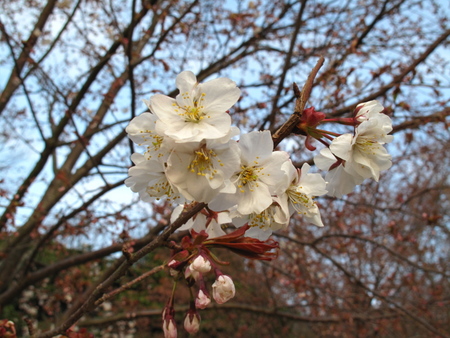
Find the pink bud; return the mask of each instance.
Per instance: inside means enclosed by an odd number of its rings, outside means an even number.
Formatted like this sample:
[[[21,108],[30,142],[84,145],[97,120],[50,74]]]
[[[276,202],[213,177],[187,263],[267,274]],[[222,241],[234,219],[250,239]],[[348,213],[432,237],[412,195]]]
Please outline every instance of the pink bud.
[[[167,264],[169,268],[175,268],[177,266],[178,262],[176,260],[172,260]]]
[[[201,290],[200,290],[197,297],[195,301],[195,307],[198,309],[203,309],[207,307],[210,303],[211,301],[209,297]]]
[[[168,320],[168,322],[165,320],[163,324],[164,337],[167,338],[177,338],[177,331],[175,323],[173,318],[172,318]]]
[[[200,255],[192,262],[192,263],[190,266],[191,270],[193,270],[197,271],[201,273],[205,273],[210,271],[211,269],[211,264],[209,260]]]
[[[196,333],[199,331],[200,323],[200,316],[196,312],[194,313],[188,312],[185,318],[184,325],[184,327],[186,331],[192,334]]]
[[[220,275],[212,285],[213,289],[213,296],[216,301],[218,304],[222,304],[226,302],[235,296],[235,288],[234,284],[232,280],[229,276],[225,275]]]
[[[200,272],[197,271],[193,269],[191,265],[190,265],[186,267],[185,272],[185,277],[187,280],[190,276],[191,277],[196,280],[198,280],[199,276],[200,276]]]

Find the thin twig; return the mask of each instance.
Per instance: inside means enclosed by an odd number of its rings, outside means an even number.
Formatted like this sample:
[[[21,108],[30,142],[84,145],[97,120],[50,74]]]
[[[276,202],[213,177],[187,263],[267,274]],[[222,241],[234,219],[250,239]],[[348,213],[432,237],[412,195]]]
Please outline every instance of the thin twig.
[[[300,121],[303,111],[311,93],[315,78],[319,70],[322,66],[324,62],[324,58],[320,56],[320,58],[308,77],[303,87],[301,93],[296,83],[293,84],[293,88],[296,99],[295,105],[294,112],[290,117],[272,136],[274,144],[274,148],[286,137],[290,134],[295,127]]]
[[[381,299],[390,304],[414,320],[419,323],[431,332],[435,334],[439,337],[443,337],[445,338],[450,336],[440,332],[429,323],[420,317],[419,317],[396,302],[376,291],[366,285],[359,279],[353,274],[346,269],[338,262],[332,257],[318,248],[314,245],[310,246],[317,252],[321,255],[329,260],[340,270],[349,278],[354,281],[356,285],[362,288],[376,296],[377,298]]]
[[[95,306],[97,306],[101,304],[107,300],[124,291],[131,288],[134,285],[140,282],[154,274],[164,269],[166,265],[165,264],[156,267],[149,271],[141,275],[135,279],[110,292],[106,294],[105,294],[95,302]]]
[[[168,238],[168,237],[192,217],[205,207],[206,203],[197,203],[189,209],[184,211],[178,218],[178,219],[166,228],[161,235],[156,238],[137,252],[128,260],[124,260],[120,266],[111,274],[97,285],[93,291],[87,298],[70,316],[70,317],[54,329],[39,335],[40,338],[49,338],[55,335],[63,333],[80,319],[85,314],[95,308],[95,304],[105,290],[112,285],[115,281],[126,273],[130,267],[140,259],[158,247],[160,247]]]

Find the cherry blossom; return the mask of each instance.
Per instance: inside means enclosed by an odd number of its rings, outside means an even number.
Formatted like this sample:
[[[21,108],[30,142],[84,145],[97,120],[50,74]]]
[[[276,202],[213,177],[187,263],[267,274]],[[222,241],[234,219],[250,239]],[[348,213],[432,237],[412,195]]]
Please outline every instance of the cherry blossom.
[[[216,196],[225,185],[230,178],[239,168],[240,163],[239,148],[236,141],[230,140],[226,143],[217,142],[214,140],[208,140],[201,142],[176,144],[167,161],[166,175],[169,179],[187,199],[202,202],[209,202]]]
[[[125,180],[125,185],[130,188],[134,192],[138,192],[141,199],[148,202],[165,197],[170,201],[173,201],[177,203],[183,203],[185,200],[176,187],[169,182],[164,172],[164,165],[160,161],[151,159],[147,160],[144,155],[135,153],[130,157],[135,165],[129,169],[129,175],[130,177]]]
[[[298,170],[285,151],[273,151],[274,145],[270,131],[256,131],[241,135],[239,141],[234,140],[240,133],[239,129],[231,126],[231,119],[227,111],[240,98],[240,91],[231,79],[221,78],[199,84],[193,72],[185,71],[177,75],[176,84],[180,92],[175,99],[157,93],[145,102],[152,113],[143,113],[131,121],[126,130],[130,139],[137,144],[146,147],[145,154],[132,154],[134,165],[124,183],[147,202],[164,197],[179,204],[171,214],[171,223],[183,212],[185,201],[208,203],[178,230],[190,230],[190,234],[183,237],[167,266],[175,280],[184,278],[190,288],[197,286],[199,290],[184,320],[184,328],[190,333],[199,332],[200,318],[197,309],[205,309],[211,301],[204,274],[212,271],[217,275],[212,287],[212,296],[219,305],[235,297],[235,287],[232,279],[220,271],[218,264],[225,264],[211,250],[215,248],[223,248],[249,259],[271,260],[277,256],[279,244],[270,237],[274,231],[287,228],[291,215],[296,212],[308,222],[323,227],[319,208],[313,198],[326,194],[338,197],[351,192],[355,186],[370,178],[378,181],[381,171],[391,167],[391,157],[383,146],[391,140],[392,123],[378,100],[358,104],[353,117],[325,119],[326,115],[313,107],[305,109],[293,132],[307,137],[305,143],[308,150],[316,150],[310,142],[313,137],[326,146],[314,159],[317,167],[327,171],[325,181],[319,173],[310,173],[310,165],[306,163]],[[177,331],[174,318],[173,293],[163,313],[164,337],[176,337]],[[341,134],[317,128],[320,124],[334,122],[354,127],[354,133]],[[222,224],[233,224],[237,229],[225,232]]]
[[[193,270],[197,271],[201,273],[206,273],[210,271],[211,269],[211,264],[209,260],[204,257],[200,255],[191,263],[190,267],[192,271]]]
[[[209,296],[204,292],[200,289],[196,298],[195,303],[196,308],[200,309],[204,309],[205,308],[210,304],[211,300]]]
[[[334,139],[330,147],[332,153],[339,158],[345,161],[344,167],[347,172],[351,174],[358,175],[364,178],[372,178],[378,181],[380,172],[391,167],[391,157],[383,145],[384,144],[377,141],[380,136],[384,141],[387,136],[378,134],[378,128],[373,126],[373,121],[364,121],[356,130],[356,135],[344,134]]]
[[[232,280],[229,276],[225,275],[219,275],[213,285],[212,284],[213,292],[213,297],[218,304],[222,304],[226,302],[235,296],[235,288],[234,284]]]
[[[325,178],[328,183],[327,188],[329,195],[339,197],[352,191],[355,185],[361,184],[364,179],[371,178],[378,182],[381,171],[388,169],[392,166],[391,157],[383,145],[393,140],[393,136],[388,134],[392,129],[392,123],[389,117],[381,112],[384,108],[376,101],[370,101],[360,105],[356,108],[356,118],[357,122],[354,135],[349,133],[338,136],[331,143],[328,149],[322,149],[319,155],[314,158],[316,165],[323,170],[330,170]]]
[[[160,133],[156,131],[156,123],[162,123],[155,114],[149,113],[144,113],[132,119],[126,129],[129,138],[135,143],[140,146],[146,146],[146,150],[145,154],[147,159],[158,159],[161,161],[165,161],[169,155],[174,143],[174,141]]]
[[[283,168],[287,173],[290,184],[288,188],[280,197],[281,202],[288,205],[289,215],[291,215],[296,212],[304,217],[309,222],[321,227],[323,226],[319,209],[313,198],[327,193],[325,181],[319,173],[309,173],[310,165],[306,163],[304,163],[301,169],[296,169],[290,161],[284,164]]]
[[[281,169],[284,162],[288,161],[289,156],[286,152],[280,151],[273,152],[273,142],[269,131],[253,132],[241,136],[239,143],[241,163],[240,168],[230,179],[232,185],[228,185],[209,205],[213,210],[226,210],[234,206],[238,207],[236,211],[242,215],[247,215],[253,213],[260,213],[272,204],[272,195],[275,195],[288,188],[281,183],[286,181],[285,178],[286,173]]]
[[[231,119],[227,111],[233,105],[236,103],[240,96],[240,90],[232,80],[225,78],[219,78],[201,84],[197,83],[195,75],[189,71],[184,71],[177,76],[176,83],[180,92],[175,99],[169,97],[161,94],[156,94],[150,98],[149,104],[151,111],[164,123],[160,124],[156,124],[156,131],[172,138],[177,142],[199,142],[205,139],[218,139],[228,134],[231,126]]]
[[[166,321],[165,319],[163,323],[163,327],[164,337],[167,338],[177,338],[177,330],[175,322],[173,318],[171,319]]]
[[[325,177],[327,184],[326,188],[329,196],[340,197],[353,191],[355,186],[361,184],[364,180],[364,178],[354,173],[350,173],[345,170],[345,166],[342,164],[342,160],[337,159],[333,154],[329,148],[325,148],[320,151],[320,154],[313,158],[317,167],[322,170],[328,171]]]
[[[261,241],[267,240],[273,232],[280,229],[284,229],[288,226],[290,217],[286,209],[282,207],[279,197],[273,196],[272,199],[273,200],[272,204],[260,213],[255,213],[238,217],[233,219],[233,224],[240,226],[247,224],[250,228],[245,232],[245,236],[255,238]]]
[[[197,311],[192,311],[190,309],[186,315],[184,322],[184,327],[187,332],[191,334],[194,334],[198,332],[200,327],[200,317]]]

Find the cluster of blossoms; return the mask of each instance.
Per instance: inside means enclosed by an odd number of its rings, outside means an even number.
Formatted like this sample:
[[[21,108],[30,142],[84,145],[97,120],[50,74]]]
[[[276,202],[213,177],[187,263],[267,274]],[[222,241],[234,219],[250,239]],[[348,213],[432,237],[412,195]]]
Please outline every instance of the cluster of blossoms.
[[[309,167],[306,163],[300,171],[295,168],[286,152],[273,150],[273,142],[269,131],[256,132],[240,135],[239,141],[234,140],[240,133],[239,129],[231,125],[231,118],[227,111],[236,103],[240,96],[240,91],[234,82],[224,77],[199,84],[191,71],[185,71],[177,76],[176,83],[180,92],[175,99],[159,94],[154,95],[146,102],[151,112],[142,114],[132,120],[126,130],[132,141],[147,148],[145,153],[131,155],[135,166],[129,169],[129,178],[124,182],[146,202],[164,197],[183,208],[184,202],[207,202],[209,209],[220,214],[207,228],[200,215],[185,227],[194,226],[197,231],[205,229],[211,237],[224,235],[220,223],[232,223],[236,226],[249,225],[246,236],[264,240],[268,238],[273,231],[287,227],[291,214],[296,211],[318,226],[323,226],[318,208],[312,198],[326,193],[326,183],[319,174],[308,173]]]
[[[314,158],[315,163],[319,169],[325,170],[329,170],[326,176],[328,195],[338,197],[352,192],[355,186],[361,184],[365,179],[372,178],[378,182],[382,170],[388,169],[392,166],[391,157],[383,145],[392,141],[393,136],[388,134],[392,129],[392,122],[390,118],[383,113],[384,108],[378,101],[370,101],[358,105],[354,113],[354,118],[326,119],[322,121],[332,122],[335,121],[340,123],[349,124],[354,126],[354,134],[346,133],[333,138],[331,144],[327,144],[327,148],[322,149],[319,155]]]
[[[324,114],[311,108],[305,110],[295,132],[306,135],[306,147],[311,150],[310,138],[315,138],[327,146],[315,158],[316,167],[328,171],[324,180],[319,173],[309,173],[310,167],[306,162],[299,170],[292,163],[288,153],[281,151],[273,151],[274,145],[269,131],[253,132],[240,135],[240,130],[232,125],[228,111],[240,98],[240,91],[234,82],[226,78],[220,78],[199,84],[193,72],[185,71],[177,76],[176,83],[179,93],[174,99],[158,93],[145,102],[151,111],[133,119],[126,130],[131,140],[137,144],[146,147],[145,154],[136,153],[132,155],[133,167],[129,169],[129,177],[124,183],[133,191],[139,193],[141,199],[148,202],[164,198],[177,205],[171,218],[176,219],[187,203],[205,202],[208,206],[182,226],[181,230],[191,230],[192,240],[185,239],[182,250],[174,254],[169,266],[177,277],[182,275],[190,286],[197,284],[199,289],[196,299],[191,301],[191,307],[186,317],[185,328],[190,332],[198,331],[199,317],[197,310],[209,305],[210,299],[203,276],[213,268],[217,278],[212,286],[214,298],[219,305],[234,296],[234,286],[230,277],[223,274],[217,267],[218,262],[207,247],[219,245],[254,259],[273,259],[267,252],[277,247],[268,239],[273,231],[287,228],[291,215],[298,213],[307,221],[318,226],[323,226],[319,209],[313,198],[326,194],[339,197],[350,192],[366,178],[379,179],[380,171],[391,167],[390,156],[382,145],[393,138],[387,134],[392,130],[390,118],[382,113],[383,107],[375,100],[357,106],[354,118],[327,120]],[[354,126],[354,133],[340,135],[317,129],[318,124],[327,122],[337,122]],[[176,336],[172,296],[163,313],[164,331],[167,337]],[[229,235],[222,228],[222,224],[232,224],[239,229]]]

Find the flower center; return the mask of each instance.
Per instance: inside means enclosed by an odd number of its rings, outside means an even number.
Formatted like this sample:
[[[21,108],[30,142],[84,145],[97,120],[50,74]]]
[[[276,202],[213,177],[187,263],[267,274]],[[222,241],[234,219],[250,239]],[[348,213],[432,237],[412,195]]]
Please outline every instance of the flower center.
[[[269,211],[271,208],[270,207],[258,214],[252,214],[252,218],[250,222],[247,224],[251,227],[257,227],[261,229],[268,228],[269,228],[271,224],[274,220],[273,213]]]
[[[249,167],[242,165],[241,167],[241,171],[238,178],[239,182],[237,186],[240,190],[241,192],[245,192],[244,187],[248,188],[249,190],[253,192],[253,188],[254,186],[258,187],[258,173],[261,169],[262,168]]]
[[[188,168],[192,173],[196,173],[197,175],[202,176],[210,175],[211,180],[217,172],[214,168],[212,161],[212,159],[217,156],[213,150],[208,149],[203,145],[201,148],[195,151],[195,156],[191,163],[189,164]]]
[[[199,108],[198,107],[194,107],[192,108],[188,108],[184,114],[185,122],[192,122],[197,123],[201,121],[204,117]]]
[[[152,134],[150,135],[153,140],[151,143],[151,145],[147,146],[146,156],[147,155],[148,155],[147,159],[151,159],[152,157],[151,153],[152,154],[154,152],[158,152],[158,151],[161,147],[162,143],[164,139],[163,137],[155,134]],[[162,155],[163,154],[158,154],[158,157],[161,157]]]
[[[206,117],[210,118],[203,111],[204,107],[203,105],[205,98],[206,94],[202,93],[198,99],[193,99],[193,106],[189,105],[184,105],[186,106],[180,107],[185,111],[182,113],[177,114],[183,118],[184,118],[185,122],[199,123],[201,121]],[[182,96],[184,100],[190,100],[190,94],[186,92]]]
[[[169,201],[172,199],[175,200],[179,198],[180,198],[180,196],[176,194],[172,187],[166,179],[159,179],[152,185],[147,187],[146,190],[147,194],[151,197],[156,197],[156,200],[159,200],[162,196],[166,195]]]
[[[360,151],[367,154],[375,155],[381,147],[379,143],[368,138],[365,138],[361,137],[357,140],[356,145]]]
[[[298,213],[301,213],[306,214],[306,212],[301,210],[302,208],[303,207],[307,209],[312,208],[315,204],[312,198],[298,190],[298,189],[299,188],[294,186],[287,189],[286,193],[293,206]]]

